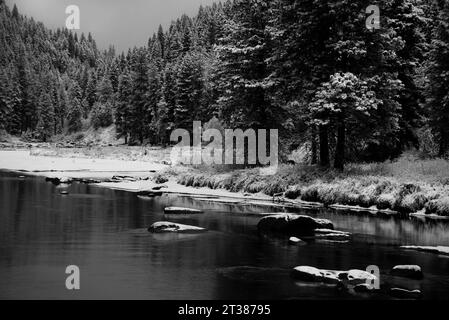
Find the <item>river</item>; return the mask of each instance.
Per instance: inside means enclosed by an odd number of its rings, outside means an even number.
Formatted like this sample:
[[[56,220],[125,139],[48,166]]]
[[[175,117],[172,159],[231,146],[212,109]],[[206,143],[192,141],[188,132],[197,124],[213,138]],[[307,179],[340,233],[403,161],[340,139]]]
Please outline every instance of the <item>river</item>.
[[[400,249],[398,245],[449,245],[449,224],[382,218],[324,210],[297,210],[298,213],[330,219],[337,229],[354,233],[352,240],[346,243],[318,241],[306,245],[292,246],[284,239],[276,239],[258,236],[256,225],[261,218],[250,214],[270,211],[265,207],[236,205],[196,200],[174,195],[145,199],[138,198],[136,194],[77,183],[69,187],[69,195],[61,195],[59,187],[53,185],[41,177],[21,177],[16,173],[0,172],[0,299],[352,299],[389,298],[385,294],[369,296],[338,290],[328,285],[296,282],[290,276],[291,269],[299,264],[328,269],[346,270],[354,268],[363,269],[370,265],[377,265],[381,271],[381,283],[411,289],[421,289],[424,299],[449,299],[449,257]],[[151,234],[146,231],[153,222],[166,220],[162,210],[167,206],[182,206],[202,209],[206,212],[201,215],[173,218],[170,221],[209,228],[208,233],[191,235],[169,234]],[[391,268],[398,264],[416,264],[422,266],[425,276],[421,281],[394,278],[389,275]],[[77,265],[80,270],[80,290],[67,290],[65,285],[67,265]]]

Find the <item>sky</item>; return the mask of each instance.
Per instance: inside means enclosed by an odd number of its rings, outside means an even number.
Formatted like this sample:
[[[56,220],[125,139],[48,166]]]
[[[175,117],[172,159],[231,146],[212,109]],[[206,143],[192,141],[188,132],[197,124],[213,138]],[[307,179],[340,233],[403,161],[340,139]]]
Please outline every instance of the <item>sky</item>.
[[[107,49],[110,45],[114,45],[118,54],[133,47],[146,45],[149,37],[155,32],[160,24],[164,27],[168,27],[171,21],[179,17],[184,13],[191,16],[196,14],[201,4],[207,5],[218,1],[214,0],[6,0],[7,5],[12,9],[13,3],[17,5],[20,13],[42,22],[50,29],[65,28],[65,21],[68,16],[65,12],[67,5],[77,5],[80,10],[80,32],[86,33],[91,32],[100,49]]]

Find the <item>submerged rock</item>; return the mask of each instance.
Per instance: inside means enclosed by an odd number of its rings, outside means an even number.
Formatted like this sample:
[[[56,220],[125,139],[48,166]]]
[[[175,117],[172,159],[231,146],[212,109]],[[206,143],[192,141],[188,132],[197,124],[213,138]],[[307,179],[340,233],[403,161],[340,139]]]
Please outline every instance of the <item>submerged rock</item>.
[[[418,299],[420,298],[422,294],[420,290],[409,290],[401,288],[391,288],[389,293],[390,293],[391,296],[397,298],[414,299]]]
[[[207,231],[207,229],[199,227],[181,224],[163,221],[161,222],[157,222],[152,225],[148,228],[148,231],[154,233],[198,233]]]
[[[413,250],[427,252],[440,254],[449,255],[449,247],[447,246],[401,246],[400,248]]]
[[[423,273],[419,265],[397,265],[391,270],[391,274],[395,276],[396,276],[419,280],[423,278]]]
[[[203,213],[203,211],[196,209],[187,208],[177,207],[168,207],[164,209],[165,214],[199,214]]]
[[[317,282],[332,283],[337,283],[344,282],[353,285],[370,283],[377,279],[376,276],[366,271],[356,269],[352,269],[348,271],[343,271],[320,269],[314,267],[306,266],[298,266],[293,269],[292,276],[293,278],[305,281]]]
[[[298,244],[305,243],[304,241],[296,237],[290,237],[288,243],[289,241],[289,244],[297,245]]]
[[[266,233],[273,233],[286,235],[291,236],[295,236],[314,235],[314,231],[317,229],[333,229],[333,225],[331,221],[326,219],[318,219],[303,215],[281,214],[277,214],[265,217],[260,220],[257,226],[259,232]]]
[[[293,269],[292,273],[292,277],[298,280],[306,281],[310,282],[337,283],[342,282],[338,277],[338,272],[331,270],[321,270],[317,268],[308,266],[298,266]]]

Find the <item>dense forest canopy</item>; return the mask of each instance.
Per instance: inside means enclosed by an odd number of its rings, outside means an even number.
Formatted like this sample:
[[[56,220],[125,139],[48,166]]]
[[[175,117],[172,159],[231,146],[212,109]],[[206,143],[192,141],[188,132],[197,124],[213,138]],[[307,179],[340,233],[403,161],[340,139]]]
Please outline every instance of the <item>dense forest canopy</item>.
[[[375,2],[380,8],[380,29],[371,30],[366,27],[366,8],[373,3],[368,0],[235,0],[202,7],[194,18],[184,15],[171,23],[167,31],[162,28],[149,37],[147,46],[133,49],[117,55],[112,47],[103,53],[98,49],[91,34],[80,36],[65,29],[49,30],[42,24],[20,14],[15,6],[11,10],[0,0],[0,130],[47,142],[55,135],[73,133],[82,129],[83,118],[96,128],[116,125],[118,136],[126,138],[126,143],[162,145],[169,143],[170,133],[176,128],[191,129],[193,121],[229,128],[279,129],[284,153],[302,145],[308,148],[311,162],[342,169],[345,161],[380,161],[398,156],[407,148],[424,146],[431,155],[447,156],[449,149],[449,2],[444,0],[380,0]]]

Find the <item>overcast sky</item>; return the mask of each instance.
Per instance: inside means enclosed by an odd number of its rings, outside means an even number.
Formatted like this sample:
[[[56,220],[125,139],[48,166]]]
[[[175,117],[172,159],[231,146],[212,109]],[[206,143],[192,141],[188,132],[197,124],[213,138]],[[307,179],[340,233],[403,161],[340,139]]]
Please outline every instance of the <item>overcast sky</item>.
[[[105,50],[111,43],[115,46],[118,53],[131,47],[146,45],[148,39],[161,23],[165,28],[170,22],[185,13],[191,16],[197,13],[200,4],[206,5],[218,1],[214,0],[5,0],[11,10],[14,3],[18,6],[19,12],[42,22],[49,28],[65,27],[65,21],[67,17],[65,10],[68,5],[77,5],[80,9],[80,32],[86,33],[91,32],[99,47]]]

